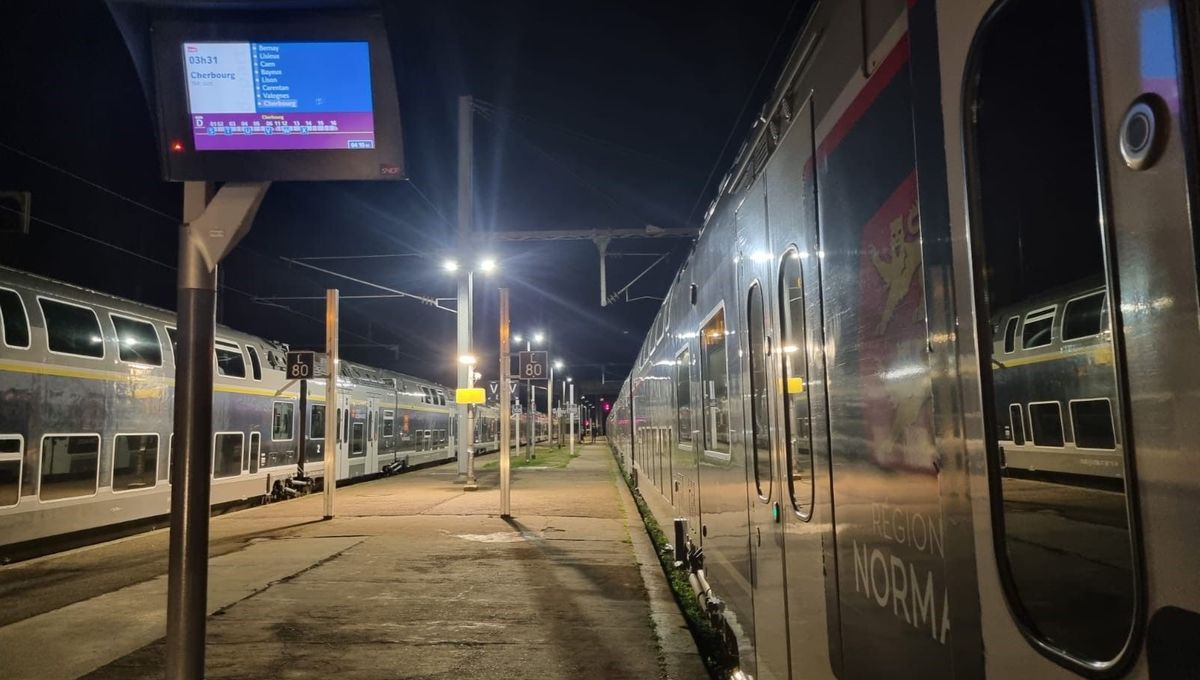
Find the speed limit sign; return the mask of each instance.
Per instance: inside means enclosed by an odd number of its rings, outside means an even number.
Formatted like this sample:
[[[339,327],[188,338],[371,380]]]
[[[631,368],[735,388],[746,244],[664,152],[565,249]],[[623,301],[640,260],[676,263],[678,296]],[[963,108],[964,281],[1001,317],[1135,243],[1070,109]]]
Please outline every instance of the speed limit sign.
[[[517,378],[525,380],[544,380],[548,379],[548,352],[544,351],[523,351],[519,353],[519,372]]]
[[[295,380],[307,380],[315,377],[315,352],[309,351],[288,351],[286,357],[286,372],[288,379]]]

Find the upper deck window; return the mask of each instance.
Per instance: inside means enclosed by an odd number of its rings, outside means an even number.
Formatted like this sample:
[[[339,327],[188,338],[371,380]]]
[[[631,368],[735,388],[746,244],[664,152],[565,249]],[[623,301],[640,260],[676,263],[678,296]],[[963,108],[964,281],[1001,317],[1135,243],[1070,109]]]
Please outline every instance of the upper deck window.
[[[94,358],[103,358],[105,353],[103,339],[97,315],[91,308],[54,300],[39,298],[38,302],[45,318],[48,347],[51,352]]]
[[[262,371],[259,356],[257,351],[252,345],[247,345],[246,348],[249,356],[252,374],[253,379],[257,381],[262,379]]]
[[[1015,352],[1016,337],[1016,333],[1019,317],[1015,316],[1008,319],[1005,326],[1004,337],[1004,353],[1010,353]]]
[[[118,357],[122,362],[143,364],[153,366],[162,366],[162,352],[157,333],[151,323],[113,314],[109,317],[116,331],[118,343]]]
[[[8,346],[16,348],[29,348],[30,344],[28,319],[24,305],[19,295],[14,291],[6,289],[0,289],[0,339]]]
[[[1107,312],[1106,295],[1103,290],[1068,301],[1064,309],[1062,337],[1064,341],[1096,336],[1101,333]]]
[[[246,378],[246,369],[244,357],[239,347],[235,344],[218,341],[215,348],[217,370],[220,375],[229,377]]]
[[[1053,341],[1053,329],[1056,307],[1050,307],[1031,312],[1026,315],[1022,331],[1022,349],[1030,349],[1050,345]]]

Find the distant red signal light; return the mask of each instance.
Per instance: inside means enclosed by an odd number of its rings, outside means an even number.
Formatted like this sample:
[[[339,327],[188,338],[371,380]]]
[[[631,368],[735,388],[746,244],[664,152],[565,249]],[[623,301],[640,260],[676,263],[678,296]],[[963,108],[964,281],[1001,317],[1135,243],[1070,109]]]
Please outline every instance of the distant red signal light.
[[[184,150],[184,146],[182,142],[178,140],[176,140],[171,143],[171,150],[174,152],[181,152]]]
[[[603,405],[603,409],[606,413],[607,412],[610,410],[610,404],[606,403],[604,403]]]

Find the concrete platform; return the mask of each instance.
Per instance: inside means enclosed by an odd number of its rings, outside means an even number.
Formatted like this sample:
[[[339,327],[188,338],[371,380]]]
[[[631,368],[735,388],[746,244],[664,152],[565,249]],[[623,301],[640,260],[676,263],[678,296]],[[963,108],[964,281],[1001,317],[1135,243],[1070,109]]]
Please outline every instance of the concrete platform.
[[[480,491],[464,493],[451,465],[339,489],[335,520],[321,522],[321,497],[314,496],[215,518],[212,523],[207,668],[208,678],[699,678],[708,677],[657,565],[636,510],[605,446],[586,446],[567,468],[514,470],[512,522],[500,519],[497,471],[480,469]],[[0,678],[163,678],[166,531],[0,568]]]

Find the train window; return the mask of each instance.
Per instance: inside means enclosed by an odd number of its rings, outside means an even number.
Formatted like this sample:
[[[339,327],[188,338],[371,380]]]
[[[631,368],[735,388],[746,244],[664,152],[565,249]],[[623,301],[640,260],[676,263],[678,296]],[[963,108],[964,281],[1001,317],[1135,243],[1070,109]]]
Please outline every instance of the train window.
[[[54,300],[39,298],[38,302],[45,318],[48,347],[51,352],[94,358],[103,358],[105,353],[103,339],[98,318],[91,308]]]
[[[769,399],[766,375],[767,343],[761,285],[756,283],[750,287],[747,305],[747,332],[750,406],[752,430],[751,447],[756,490],[761,500],[767,501],[771,498],[773,478],[771,460]]]
[[[1051,402],[1029,403],[1029,411],[1033,442],[1034,446],[1057,447],[1062,447],[1065,443],[1062,418],[1061,405],[1057,401]]]
[[[1010,315],[1023,314],[1022,347],[1050,347],[1058,334],[1064,339],[1103,328],[1105,303],[1117,284],[1108,237],[1113,226],[1103,213],[1107,202],[1097,150],[1109,146],[1098,137],[1094,107],[1096,82],[1089,26],[1093,3],[1007,0],[988,16],[974,41],[964,77],[963,103],[970,233],[980,354],[978,363],[994,523],[994,551],[1009,607],[1034,649],[1082,673],[1110,675],[1139,645],[1130,643],[1137,627],[1138,561],[1130,518],[1136,512],[1124,491],[1129,483],[1124,451],[1082,451],[1065,445],[1063,406],[1082,396],[1086,403],[1068,409],[1086,443],[1106,443],[1111,421],[1112,442],[1128,440],[1117,428],[1126,407],[1115,361],[1097,361],[1095,352],[1046,353],[1031,362],[1006,361],[992,352],[1005,346],[991,336]],[[1027,436],[1037,448],[1000,452],[1001,436],[1006,425],[1018,436],[1011,404],[1027,404]],[[1118,356],[1116,328],[1094,340],[1096,352]],[[1057,308],[1063,308],[1061,334],[1055,319]],[[1110,479],[1096,484],[1100,469]]]
[[[446,405],[446,396],[444,391],[439,389],[437,392],[437,397],[438,397],[437,401],[438,405]]]
[[[30,348],[30,342],[28,316],[23,303],[19,295],[14,291],[6,289],[0,289],[0,337],[7,346],[17,348]]]
[[[730,460],[730,437],[727,344],[724,308],[719,308],[704,325],[701,332],[702,376],[704,408],[702,414],[706,453],[722,460]]]
[[[789,491],[794,511],[803,519],[811,518],[814,494],[814,468],[811,423],[811,407],[808,390],[808,364],[806,334],[806,322],[800,253],[793,249],[786,254],[780,265],[779,293],[782,336],[780,342],[782,353],[785,434],[787,445]]]
[[[349,437],[350,409],[346,407],[342,412],[343,419],[342,424],[342,441],[348,441]]]
[[[1116,448],[1116,439],[1110,399],[1087,399],[1085,400],[1071,400],[1069,404],[1075,446],[1079,448],[1112,450]]]
[[[223,478],[237,476],[241,471],[241,463],[243,454],[244,438],[243,433],[218,433],[214,435],[214,446],[213,451],[212,474],[214,478]]]
[[[1102,332],[1106,313],[1106,295],[1104,291],[1094,293],[1069,300],[1064,308],[1062,338],[1065,341],[1097,336]]]
[[[262,379],[262,372],[260,360],[257,350],[252,345],[247,345],[246,349],[248,353],[250,361],[252,375],[253,379],[257,381]]]
[[[20,484],[24,450],[24,439],[19,435],[0,435],[0,507],[10,507],[18,503],[20,495]]]
[[[368,441],[373,441],[375,438],[375,430],[374,426],[375,420],[375,414],[373,410],[368,410],[368,420],[367,433]]]
[[[355,422],[351,428],[350,448],[349,457],[360,457],[365,456],[365,427],[363,422]]]
[[[39,500],[46,501],[92,496],[96,493],[98,481],[100,436],[96,434],[76,434],[72,435],[47,435],[42,438]]]
[[[678,439],[681,444],[690,444],[693,438],[692,433],[691,398],[690,389],[691,365],[690,350],[684,349],[678,356],[675,363],[675,387],[678,429]]]
[[[1004,353],[1010,353],[1015,352],[1016,340],[1016,333],[1019,317],[1013,316],[1007,320],[1005,325],[1004,340]]]
[[[1053,340],[1053,329],[1056,307],[1048,307],[1027,313],[1022,328],[1022,349],[1030,349],[1050,345]]]
[[[110,314],[110,319],[116,332],[118,344],[118,357],[123,362],[160,366],[162,365],[162,351],[157,333],[152,324],[145,322],[114,314]]]
[[[250,444],[247,457],[248,469],[250,473],[257,473],[260,463],[260,452],[261,434],[258,432],[252,432],[250,435]]]
[[[114,438],[112,488],[116,492],[150,488],[156,486],[159,442],[158,434],[119,434]]]
[[[217,372],[222,376],[238,378],[246,378],[245,360],[240,349],[236,344],[217,341],[215,347]]]
[[[433,399],[431,391],[428,387],[421,386],[421,390],[423,395],[422,402],[431,404],[433,403]]]
[[[335,436],[336,442],[340,443],[342,441],[341,430],[340,424],[342,419],[342,409],[337,407],[335,414]]]
[[[390,437],[394,436],[394,410],[383,410],[383,437]]]
[[[1026,440],[1023,412],[1020,404],[1011,404],[1009,407],[1009,424],[1011,429],[1009,438],[1017,445],[1024,445]]]
[[[165,327],[168,337],[174,363],[177,362],[178,351],[177,332],[176,328],[172,327]]]
[[[311,410],[309,430],[309,437],[314,440],[323,439],[325,435],[325,405],[312,405]]]
[[[273,402],[272,437],[272,441],[289,441],[293,439],[295,403],[287,402]]]

